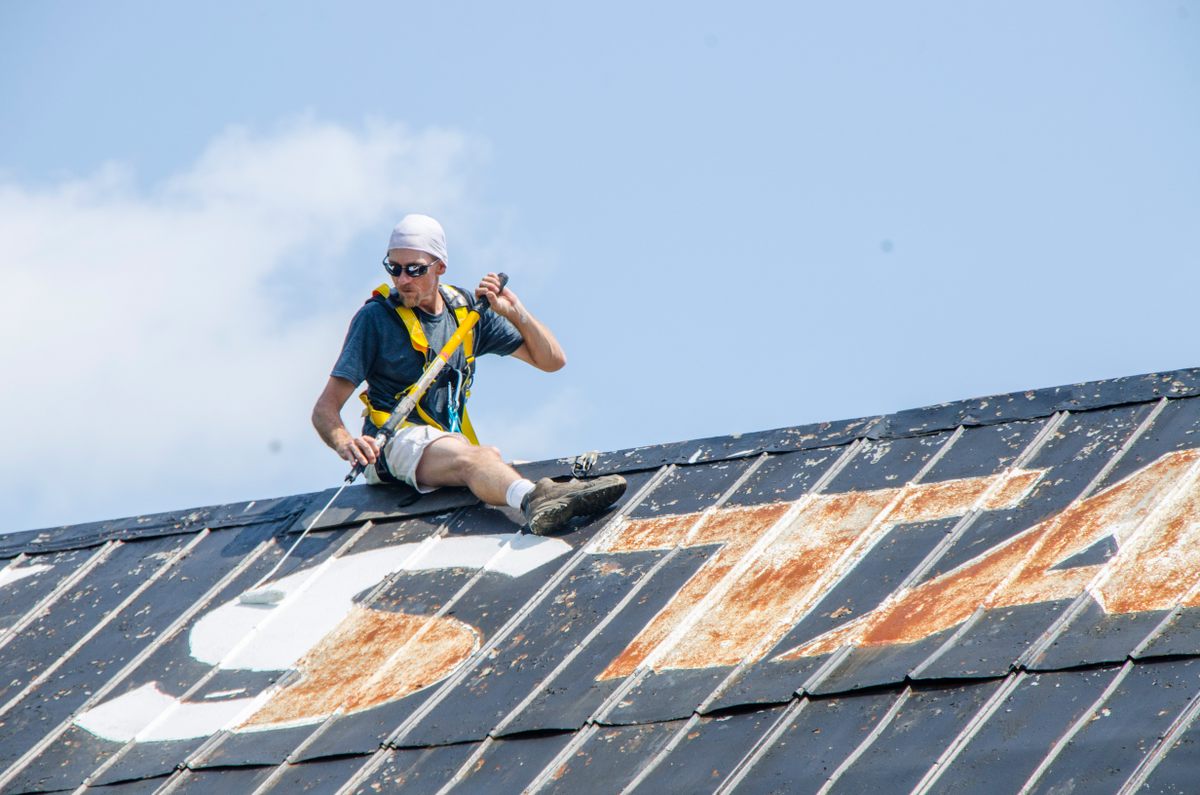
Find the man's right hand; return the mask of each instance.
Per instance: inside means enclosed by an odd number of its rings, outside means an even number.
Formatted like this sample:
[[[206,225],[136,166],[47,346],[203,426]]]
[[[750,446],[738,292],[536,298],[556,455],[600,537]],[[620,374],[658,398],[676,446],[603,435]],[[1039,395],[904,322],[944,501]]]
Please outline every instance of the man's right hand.
[[[344,459],[353,465],[367,466],[375,463],[379,454],[379,447],[374,437],[370,436],[350,437],[336,447],[337,453]]]

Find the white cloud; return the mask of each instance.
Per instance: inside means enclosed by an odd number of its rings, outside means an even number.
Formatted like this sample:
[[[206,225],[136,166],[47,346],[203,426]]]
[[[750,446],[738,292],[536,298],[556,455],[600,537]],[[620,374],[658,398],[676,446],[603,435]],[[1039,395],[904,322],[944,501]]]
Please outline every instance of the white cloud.
[[[0,362],[5,378],[0,405],[7,420],[0,458],[0,531],[323,489],[343,468],[316,439],[307,417],[340,345],[350,315],[384,274],[351,250],[367,247],[374,257],[399,213],[417,209],[447,218],[476,212],[465,198],[483,146],[451,130],[414,131],[397,124],[371,121],[357,130],[304,118],[265,134],[235,127],[218,136],[192,165],[155,185],[141,188],[124,166],[110,165],[87,178],[40,188],[0,183]]]

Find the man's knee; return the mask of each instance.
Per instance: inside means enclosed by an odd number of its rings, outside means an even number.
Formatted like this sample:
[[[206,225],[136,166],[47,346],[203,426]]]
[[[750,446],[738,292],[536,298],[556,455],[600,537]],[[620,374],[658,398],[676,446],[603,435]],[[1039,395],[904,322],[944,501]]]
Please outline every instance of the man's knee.
[[[463,436],[448,435],[437,439],[428,445],[421,458],[416,471],[417,478],[423,483],[443,485],[465,485],[471,473],[476,470],[502,461],[500,451],[496,448],[471,445]]]

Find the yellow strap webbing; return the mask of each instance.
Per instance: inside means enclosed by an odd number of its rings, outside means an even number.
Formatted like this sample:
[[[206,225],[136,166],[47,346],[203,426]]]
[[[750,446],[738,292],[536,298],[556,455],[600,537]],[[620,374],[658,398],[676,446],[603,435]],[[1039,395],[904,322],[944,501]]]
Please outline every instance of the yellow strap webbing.
[[[382,428],[390,417],[390,413],[374,408],[365,390],[358,396],[364,405],[363,416],[368,418],[378,428]],[[461,418],[461,432],[471,444],[478,446],[480,443],[464,406]],[[445,430],[444,427],[431,418],[418,403],[415,410],[425,423],[439,430]],[[408,427],[414,424],[405,420],[400,427]]]
[[[415,350],[428,358],[429,344],[416,313],[404,306],[394,306],[408,332],[410,343]],[[439,285],[445,302],[453,309],[457,325],[461,326],[471,310],[462,294],[455,288]],[[469,389],[464,393],[461,417],[461,431],[473,445],[479,445],[478,438],[466,410],[466,402],[470,395]],[[391,414],[372,408],[365,392],[359,395],[366,406],[362,416],[369,416],[375,427],[382,427]],[[463,339],[462,348],[468,367],[474,362],[474,328],[470,328]],[[425,423],[440,430],[445,429],[427,414],[418,402],[415,410]],[[375,289],[373,293],[386,299],[390,296],[391,286],[385,283]],[[397,394],[398,401],[406,393]],[[413,424],[405,422],[402,427]]]
[[[428,355],[429,345],[419,320],[413,310],[403,306],[396,306],[395,310],[406,327],[413,348],[424,355]],[[443,298],[454,311],[457,325],[461,325],[466,317],[470,313],[470,309],[459,295],[451,291],[455,288],[443,289]],[[463,339],[462,348],[468,364],[472,363],[474,359],[473,341],[474,329],[472,328]],[[387,299],[391,293],[390,285],[382,284],[373,292]]]

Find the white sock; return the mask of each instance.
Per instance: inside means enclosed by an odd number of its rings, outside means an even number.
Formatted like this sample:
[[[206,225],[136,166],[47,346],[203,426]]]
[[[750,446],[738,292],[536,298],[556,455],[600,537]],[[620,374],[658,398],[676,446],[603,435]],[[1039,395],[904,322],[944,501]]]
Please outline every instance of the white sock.
[[[522,478],[516,480],[508,487],[505,499],[507,504],[516,510],[520,510],[522,506],[522,502],[525,496],[534,489],[535,485],[533,482],[527,479]]]

